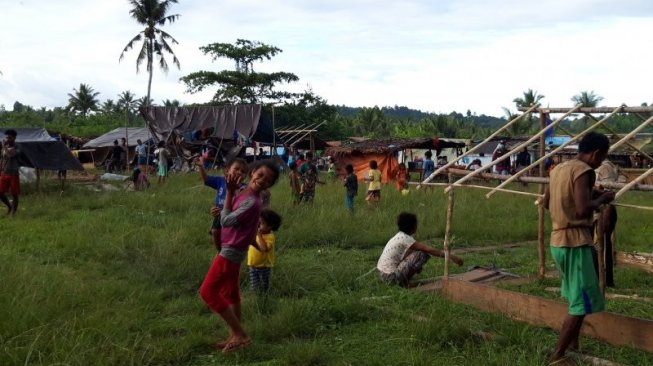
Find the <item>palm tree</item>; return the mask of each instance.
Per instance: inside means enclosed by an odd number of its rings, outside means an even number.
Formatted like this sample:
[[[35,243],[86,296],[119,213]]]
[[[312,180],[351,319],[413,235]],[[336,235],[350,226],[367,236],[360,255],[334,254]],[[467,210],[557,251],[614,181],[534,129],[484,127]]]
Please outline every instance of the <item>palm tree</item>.
[[[180,102],[179,100],[175,99],[172,100],[166,99],[162,101],[163,106],[168,107],[179,107],[181,103]]]
[[[146,69],[149,74],[147,94],[147,101],[151,100],[151,87],[153,72],[153,67],[154,57],[157,57],[159,66],[164,72],[168,72],[168,65],[163,53],[167,52],[173,56],[173,62],[179,69],[180,65],[179,61],[170,46],[169,41],[173,44],[179,43],[170,35],[156,26],[162,26],[168,23],[172,23],[179,18],[180,14],[167,15],[169,8],[173,3],[177,3],[177,0],[129,0],[132,7],[130,11],[131,16],[140,24],[145,26],[144,30],[137,34],[125,47],[121,53],[119,61],[123,59],[126,52],[134,47],[136,43],[142,41],[141,48],[137,57],[136,64],[137,74],[140,70],[140,65],[146,60]]]
[[[146,106],[150,106],[154,105],[153,100],[150,98],[146,98],[148,97],[144,96],[136,100],[136,105],[138,110],[142,109],[141,108]]]
[[[594,91],[583,91],[578,94],[573,96],[571,99],[575,104],[580,104],[584,107],[596,107],[600,101],[601,101],[605,98],[595,94]]]
[[[72,111],[70,110],[79,112],[83,117],[87,116],[90,111],[96,111],[98,108],[98,100],[95,98],[101,93],[97,92],[94,92],[93,88],[85,84],[81,83],[78,91],[76,88],[73,93],[68,93],[69,99],[69,103],[66,110]]]
[[[513,103],[514,102],[518,108],[521,107],[528,108],[536,104],[546,96],[539,94],[535,91],[529,88],[527,91],[523,92],[523,96],[513,99]],[[528,128],[525,130],[530,130],[534,122],[533,117],[531,112],[525,118],[528,122]]]

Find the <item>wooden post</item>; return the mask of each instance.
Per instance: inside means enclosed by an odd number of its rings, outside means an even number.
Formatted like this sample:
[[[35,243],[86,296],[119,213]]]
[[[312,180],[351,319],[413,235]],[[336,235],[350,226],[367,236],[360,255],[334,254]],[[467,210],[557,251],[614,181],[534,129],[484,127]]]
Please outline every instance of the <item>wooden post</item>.
[[[454,191],[452,188],[448,193],[448,202],[446,214],[445,236],[444,241],[444,252],[445,256],[444,271],[444,277],[447,278],[449,277],[449,260],[450,254],[451,232],[452,219],[454,206]],[[453,175],[449,173],[448,177],[450,185],[453,183],[454,179]]]
[[[599,281],[600,289],[605,296],[606,281],[605,260],[605,229],[603,225],[603,220],[605,207],[601,207],[598,212],[596,225],[597,225],[596,235],[597,237],[597,245],[594,247],[597,253]]]
[[[544,239],[544,216],[545,214],[543,205],[538,205],[538,249],[539,269],[538,274],[543,279],[546,271],[545,264],[546,257]],[[540,134],[539,145],[539,156],[541,157],[545,155],[545,136]],[[539,124],[542,131],[546,126],[546,120],[547,114],[543,113],[540,113]],[[542,159],[539,164],[539,176],[544,178],[546,173],[544,161]],[[544,184],[539,184],[539,194],[544,196],[545,190]]]

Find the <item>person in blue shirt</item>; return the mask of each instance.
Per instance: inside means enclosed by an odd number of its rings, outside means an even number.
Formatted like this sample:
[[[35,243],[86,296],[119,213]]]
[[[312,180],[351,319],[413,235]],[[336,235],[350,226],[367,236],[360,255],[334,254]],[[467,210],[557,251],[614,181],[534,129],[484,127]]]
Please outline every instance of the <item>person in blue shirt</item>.
[[[212,237],[212,242],[218,252],[221,250],[221,232],[220,215],[225,203],[226,193],[226,175],[240,175],[243,181],[247,176],[248,170],[248,166],[245,160],[238,158],[230,161],[225,168],[225,176],[215,176],[207,175],[206,171],[204,167],[205,163],[204,158],[200,157],[197,161],[196,165],[197,165],[202,179],[205,185],[216,190],[215,205],[211,208],[210,212],[213,218],[213,221],[210,233]]]
[[[425,160],[423,160],[422,165],[423,176],[422,177],[422,181],[431,175],[435,170],[435,164],[433,160],[431,159],[432,157],[432,153],[429,149],[425,154]]]

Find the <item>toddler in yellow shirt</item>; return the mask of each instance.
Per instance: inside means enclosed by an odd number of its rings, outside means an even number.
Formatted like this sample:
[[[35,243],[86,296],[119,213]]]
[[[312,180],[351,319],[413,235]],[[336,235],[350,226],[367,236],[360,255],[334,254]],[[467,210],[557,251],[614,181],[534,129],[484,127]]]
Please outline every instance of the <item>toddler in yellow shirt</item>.
[[[269,291],[269,285],[271,270],[274,265],[275,257],[274,252],[276,239],[274,233],[280,227],[282,220],[281,216],[272,210],[268,209],[261,210],[258,230],[255,243],[250,246],[248,252],[248,262],[250,282],[250,286],[254,291],[262,293]]]

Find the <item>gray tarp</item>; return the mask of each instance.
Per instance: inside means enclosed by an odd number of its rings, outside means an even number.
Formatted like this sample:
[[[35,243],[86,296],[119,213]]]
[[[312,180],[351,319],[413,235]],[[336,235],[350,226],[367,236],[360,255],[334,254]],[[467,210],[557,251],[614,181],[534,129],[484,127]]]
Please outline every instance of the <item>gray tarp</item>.
[[[132,147],[137,145],[137,140],[139,139],[144,142],[152,138],[152,136],[146,127],[131,127],[127,128],[121,127],[122,128],[117,128],[98,137],[90,141],[83,145],[84,148],[89,148],[112,147],[115,140],[118,140],[119,144],[121,144],[121,138],[126,138],[125,129],[127,129],[128,139],[128,146]]]
[[[167,141],[172,132],[182,137],[193,131],[213,128],[211,137],[223,139],[233,139],[235,130],[241,135],[250,138],[255,134],[261,117],[262,105],[249,105],[208,106],[196,107],[150,107],[142,108],[141,112],[150,130],[157,139]]]
[[[65,144],[51,137],[45,129],[31,128],[14,128],[17,132],[16,145],[20,152],[18,157],[19,165],[22,166],[46,170],[84,170],[79,161],[75,158]],[[0,136],[4,137],[4,132],[8,129],[0,129]]]

